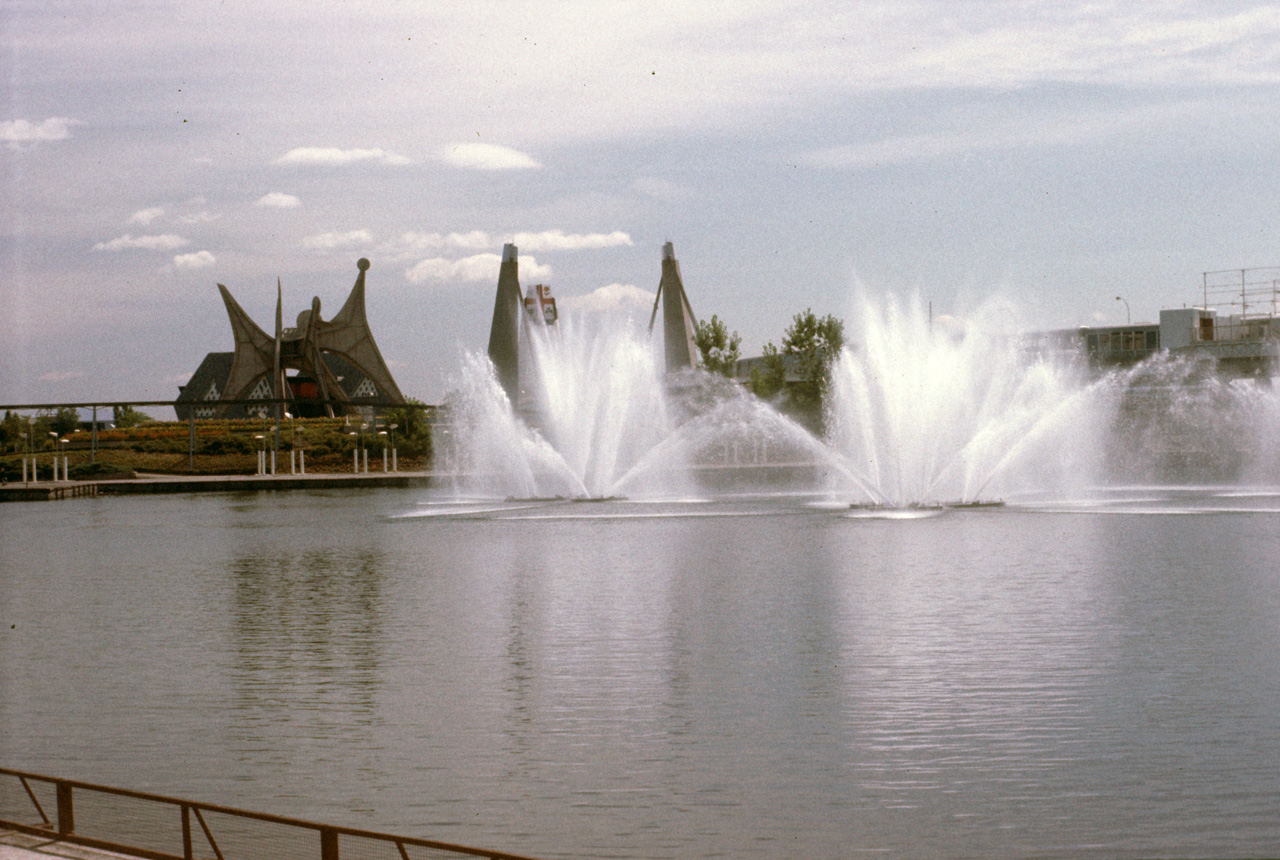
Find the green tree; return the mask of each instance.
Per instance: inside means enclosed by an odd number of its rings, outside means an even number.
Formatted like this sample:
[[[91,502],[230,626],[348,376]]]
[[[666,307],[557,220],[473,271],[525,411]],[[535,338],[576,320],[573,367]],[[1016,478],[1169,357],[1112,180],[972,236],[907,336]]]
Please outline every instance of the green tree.
[[[407,456],[430,458],[432,451],[431,426],[424,404],[410,397],[405,405],[386,410],[382,417],[382,426],[389,427],[392,423],[397,425],[395,431],[396,447]]]
[[[70,407],[62,407],[57,410],[50,422],[50,429],[62,436],[75,432],[80,426],[79,416],[76,410]]]
[[[24,450],[24,442],[27,432],[27,423],[21,416],[11,410],[6,410],[4,418],[0,425],[0,451],[8,451],[11,447],[16,451]]]
[[[694,340],[700,354],[703,367],[709,371],[728,377],[733,377],[740,353],[741,336],[735,331],[730,335],[725,324],[714,314],[710,321],[703,320],[696,323]]]
[[[153,421],[153,417],[129,406],[113,406],[113,423],[118,428],[130,428]]]
[[[786,365],[781,353],[773,343],[769,342],[763,347],[763,370],[759,367],[753,368],[747,386],[755,395],[764,399],[771,399],[784,390],[786,386]]]
[[[830,367],[844,343],[843,322],[830,314],[822,318],[817,317],[809,308],[804,312],[796,315],[783,340],[783,352],[796,357],[798,374],[802,379],[795,387],[793,393],[802,408],[815,409],[825,394],[830,375]]]

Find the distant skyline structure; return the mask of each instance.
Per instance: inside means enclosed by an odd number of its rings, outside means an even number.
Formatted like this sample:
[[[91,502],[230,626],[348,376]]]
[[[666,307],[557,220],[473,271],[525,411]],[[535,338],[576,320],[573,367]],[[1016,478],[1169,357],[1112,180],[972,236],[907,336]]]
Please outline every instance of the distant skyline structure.
[[[281,400],[290,402],[292,409],[316,415],[358,414],[361,404],[376,401],[406,402],[370,331],[365,302],[365,274],[371,264],[363,257],[357,262],[358,274],[351,293],[338,313],[329,322],[322,319],[320,297],[313,297],[310,308],[298,314],[295,328],[283,327],[282,288],[278,279],[274,337],[269,335],[251,319],[223,284],[217,285],[227,311],[235,342],[234,353],[209,353],[187,385],[181,386],[175,409],[181,421],[189,417],[238,417],[256,413],[282,418]],[[259,408],[238,401],[251,400],[277,401]],[[299,371],[291,380],[287,375],[288,370]],[[234,401],[223,406],[216,405],[221,401]]]

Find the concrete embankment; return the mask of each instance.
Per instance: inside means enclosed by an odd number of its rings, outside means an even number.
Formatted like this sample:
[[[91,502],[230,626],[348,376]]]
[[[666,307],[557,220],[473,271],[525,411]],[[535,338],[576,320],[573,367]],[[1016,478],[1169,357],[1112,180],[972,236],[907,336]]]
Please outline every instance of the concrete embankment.
[[[399,487],[430,487],[439,479],[439,474],[430,472],[391,472],[385,473],[191,476],[141,475],[135,478],[88,481],[17,483],[0,486],[0,501],[25,501],[65,499],[103,495],[236,492]]]

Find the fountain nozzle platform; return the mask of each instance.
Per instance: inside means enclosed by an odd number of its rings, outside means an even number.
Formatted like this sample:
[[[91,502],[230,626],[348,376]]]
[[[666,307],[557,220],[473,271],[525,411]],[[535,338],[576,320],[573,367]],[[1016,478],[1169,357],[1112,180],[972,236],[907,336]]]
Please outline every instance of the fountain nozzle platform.
[[[997,509],[1005,507],[1006,502],[999,500],[974,500],[972,501],[933,502],[912,502],[901,505],[871,502],[863,503],[852,503],[849,507],[854,510],[869,511],[934,511],[957,510],[977,510]]]

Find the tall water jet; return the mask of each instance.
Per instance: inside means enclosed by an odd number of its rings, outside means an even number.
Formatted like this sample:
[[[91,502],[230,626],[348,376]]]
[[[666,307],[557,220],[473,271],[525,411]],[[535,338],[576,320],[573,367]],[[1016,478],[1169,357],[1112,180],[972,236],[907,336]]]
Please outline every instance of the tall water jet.
[[[468,356],[451,404],[456,426],[451,454],[453,469],[468,475],[468,490],[522,497],[569,496],[599,497],[620,494],[688,494],[688,470],[677,452],[659,460],[645,457],[674,431],[669,402],[670,371],[696,366],[697,351],[693,341],[693,317],[671,243],[663,247],[662,274],[653,312],[664,306],[664,367],[653,340],[627,318],[571,313],[555,325],[520,296],[517,250],[512,244],[504,248],[491,329],[487,361]],[[541,303],[541,287],[534,304]]]
[[[1114,375],[1117,392],[1115,415],[1107,451],[1107,469],[1118,480],[1133,483],[1190,483],[1273,484],[1280,481],[1280,393],[1269,378],[1225,376],[1212,360],[1165,353]]]
[[[858,478],[850,489],[857,500],[900,507],[949,501],[973,502],[1021,489],[1040,489],[1089,482],[1096,476],[1102,421],[1085,420],[1101,388],[1085,385],[1078,370],[1030,354],[1009,324],[1012,309],[1002,303],[989,302],[972,318],[958,325],[935,325],[917,296],[905,306],[890,298],[879,305],[863,296],[852,348],[844,349],[832,368],[827,404],[828,441],[845,459],[850,473]]]

